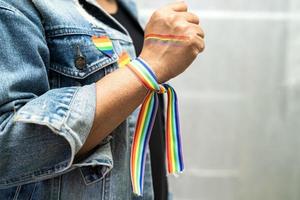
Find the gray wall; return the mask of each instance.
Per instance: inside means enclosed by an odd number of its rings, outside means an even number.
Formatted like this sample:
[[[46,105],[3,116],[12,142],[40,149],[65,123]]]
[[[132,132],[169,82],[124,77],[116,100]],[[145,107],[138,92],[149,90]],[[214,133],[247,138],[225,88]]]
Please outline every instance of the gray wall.
[[[186,170],[179,178],[170,178],[172,191],[176,200],[300,200],[300,56],[300,0],[227,0],[186,0],[191,6],[191,10],[199,14],[206,33],[206,50],[186,73],[177,78],[173,82],[179,96]],[[153,10],[163,4],[171,1],[163,0],[140,0],[139,4],[143,18],[146,19]]]

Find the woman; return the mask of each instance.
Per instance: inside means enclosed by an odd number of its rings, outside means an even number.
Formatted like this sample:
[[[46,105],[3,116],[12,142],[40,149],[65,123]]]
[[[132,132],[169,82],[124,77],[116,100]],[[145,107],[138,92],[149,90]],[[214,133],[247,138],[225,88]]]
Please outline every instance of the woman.
[[[130,179],[130,151],[136,115],[131,113],[141,104],[148,91],[128,67],[120,68],[118,60],[125,51],[131,58],[133,63],[138,62],[130,33],[115,19],[104,10],[114,13],[118,4],[101,1],[38,0],[32,1],[0,0],[0,30],[1,40],[0,67],[2,75],[0,79],[0,199],[153,199],[152,181],[149,156],[146,163],[143,196],[139,197],[133,194]],[[145,44],[139,56],[156,75],[159,83],[163,83],[183,72],[204,48],[203,32],[199,26],[199,19],[187,10],[186,3],[180,2],[163,7],[152,16],[145,30],[145,34],[181,35],[187,38],[180,46],[169,43],[160,44],[151,42]],[[132,9],[132,2],[120,2],[120,8]]]

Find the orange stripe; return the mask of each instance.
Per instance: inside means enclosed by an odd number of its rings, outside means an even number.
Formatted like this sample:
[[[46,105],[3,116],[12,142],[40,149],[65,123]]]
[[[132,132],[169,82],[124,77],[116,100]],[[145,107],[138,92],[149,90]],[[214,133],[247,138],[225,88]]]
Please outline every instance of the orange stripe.
[[[103,38],[105,39],[96,38],[98,39],[93,39],[94,42],[99,43],[111,43],[111,40],[107,39]]]

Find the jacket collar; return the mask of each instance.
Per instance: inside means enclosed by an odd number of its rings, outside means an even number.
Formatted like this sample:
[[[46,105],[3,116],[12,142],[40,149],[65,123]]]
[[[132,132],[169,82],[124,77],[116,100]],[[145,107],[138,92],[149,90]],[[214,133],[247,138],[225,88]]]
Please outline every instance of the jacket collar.
[[[138,18],[138,14],[137,7],[135,1],[129,0],[117,0],[117,2],[123,6],[137,23],[142,30],[144,30],[143,29],[140,23]],[[92,4],[97,7],[110,18],[118,26],[128,35],[129,35],[126,29],[116,20],[111,16],[101,7],[100,7],[96,1],[97,0],[84,0],[87,2],[91,4]]]

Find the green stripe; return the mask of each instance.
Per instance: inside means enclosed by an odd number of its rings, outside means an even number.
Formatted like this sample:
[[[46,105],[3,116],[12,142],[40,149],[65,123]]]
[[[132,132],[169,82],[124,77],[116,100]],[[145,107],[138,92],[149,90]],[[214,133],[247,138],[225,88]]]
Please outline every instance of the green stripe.
[[[156,81],[155,80],[149,73],[142,64],[141,65],[138,61],[134,61],[136,62],[134,66],[137,67],[137,68],[141,73],[144,78],[144,79],[153,87],[148,89],[160,90],[159,89],[159,87]]]
[[[179,161],[178,156],[178,144],[176,135],[177,133],[176,124],[176,120],[174,106],[175,108],[174,101],[174,94],[171,88],[167,88],[170,90],[170,96],[171,112],[172,132],[171,130],[172,135],[173,147],[174,148],[173,151],[174,158],[175,164],[174,162],[175,167],[175,171],[178,171],[178,165]]]
[[[113,47],[112,46],[109,46],[105,47],[97,47],[98,50],[113,50]]]

